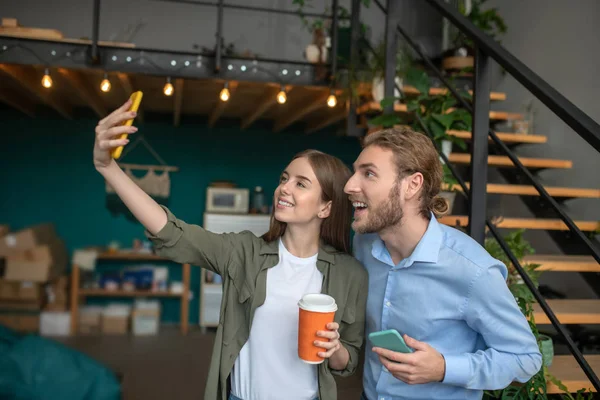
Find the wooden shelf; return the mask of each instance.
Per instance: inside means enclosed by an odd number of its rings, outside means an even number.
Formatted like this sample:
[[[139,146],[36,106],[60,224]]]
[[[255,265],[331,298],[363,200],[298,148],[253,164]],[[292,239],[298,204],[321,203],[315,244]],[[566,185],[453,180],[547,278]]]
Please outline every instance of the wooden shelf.
[[[547,142],[547,137],[542,135],[525,134],[521,134],[506,132],[496,132],[496,134],[500,140],[501,140],[505,143],[514,143],[541,144]],[[450,135],[460,138],[464,140],[472,140],[472,132],[467,131],[450,130],[446,132]],[[488,135],[488,141],[493,141]]]
[[[591,256],[586,256],[552,255],[533,255],[524,257],[523,262],[525,263],[540,264],[537,270],[542,271],[578,272],[593,272],[600,273],[600,264]]]
[[[511,113],[500,111],[490,111],[489,116],[490,120],[521,120],[524,118],[522,114],[516,113]],[[373,102],[368,102],[356,108],[356,113],[358,114],[381,112],[382,110],[380,104],[377,102],[371,101]],[[407,105],[403,103],[395,103],[394,106],[394,112],[405,113],[407,112]]]
[[[600,324],[600,300],[596,299],[549,299],[547,302],[561,324]],[[534,305],[535,320],[536,324],[550,324],[549,320],[538,304]]]
[[[183,293],[158,292],[148,291],[135,291],[115,290],[93,289],[79,289],[79,296],[92,297],[94,296],[99,297],[168,297],[179,298],[183,296]]]
[[[570,187],[545,187],[545,189],[549,195],[555,198],[589,198],[600,199],[600,189],[568,188]],[[533,186],[527,185],[499,184],[487,184],[487,194],[494,194],[520,195],[527,196],[540,196],[539,192]],[[462,188],[458,184],[453,186],[453,190],[462,191]],[[449,186],[444,184],[442,189],[447,190]],[[467,187],[470,188],[470,183],[466,182]]]
[[[510,229],[528,229],[551,230],[569,230],[561,219],[546,219],[524,218],[503,218],[495,225],[499,228]],[[440,217],[439,221],[444,224],[451,226],[456,226],[456,225],[464,227],[468,226],[468,216],[460,215],[448,215]],[[593,231],[597,229],[600,223],[596,221],[574,221],[579,228],[584,231]]]
[[[520,162],[527,168],[543,168],[566,169],[572,168],[573,163],[569,160],[546,159],[540,158],[533,158],[519,157]],[[515,167],[511,160],[506,156],[489,155],[488,158],[488,166],[501,167],[508,167],[515,168]],[[464,164],[468,165],[471,164],[471,155],[467,153],[451,153],[448,158],[451,163]]]
[[[568,388],[569,392],[574,393],[581,389],[591,390],[595,392],[595,389],[573,356],[569,355],[556,355],[553,359],[552,364],[549,368],[549,373],[556,377]],[[585,359],[592,369],[598,374],[600,371],[600,355],[584,355]],[[552,394],[563,393],[561,389],[560,389],[550,382],[547,387],[547,393]]]
[[[71,335],[76,335],[78,331],[79,313],[80,299],[87,297],[139,297],[178,298],[180,302],[180,330],[183,335],[187,334],[189,326],[189,297],[191,273],[191,267],[189,263],[180,264],[182,269],[182,274],[183,292],[178,294],[166,292],[110,290],[96,289],[86,289],[80,287],[80,267],[76,264],[72,264],[71,275],[70,311],[71,315]],[[97,260],[162,261],[167,259],[152,254],[129,252],[106,252],[99,255]]]
[[[97,259],[102,260],[118,260],[129,261],[127,260],[136,261],[154,261],[161,260],[168,261],[168,259],[159,256],[154,254],[148,253],[124,252],[105,252],[98,255]]]

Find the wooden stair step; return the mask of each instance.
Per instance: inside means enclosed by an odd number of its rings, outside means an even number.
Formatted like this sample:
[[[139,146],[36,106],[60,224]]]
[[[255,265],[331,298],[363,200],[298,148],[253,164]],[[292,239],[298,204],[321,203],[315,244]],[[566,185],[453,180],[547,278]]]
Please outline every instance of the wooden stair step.
[[[600,189],[573,188],[565,187],[545,187],[545,189],[549,195],[555,198],[589,198],[600,199]],[[487,185],[487,194],[494,194],[521,195],[526,196],[540,196],[539,192],[534,188],[536,187],[529,185],[497,184],[491,183]],[[462,191],[461,185],[454,185],[452,190]],[[448,190],[449,185],[443,185],[443,190]],[[470,183],[466,182],[467,187],[470,188]]]
[[[505,143],[519,143],[538,144],[547,142],[547,137],[542,135],[525,134],[521,134],[508,132],[495,132],[499,139]],[[472,140],[472,132],[467,131],[450,130],[446,132],[450,135],[460,138],[464,140]],[[488,141],[492,141],[492,140],[488,135]]]
[[[554,376],[562,382],[566,386],[570,393],[574,393],[581,389],[596,391],[587,377],[575,359],[572,355],[556,355],[553,359],[552,364],[548,369],[550,374]],[[600,355],[584,355],[585,359],[597,376],[600,372]],[[562,393],[564,392],[555,385],[549,382],[547,388],[547,393],[554,394]]]
[[[372,82],[361,82],[359,85],[357,90],[360,95],[367,96],[372,96]],[[407,95],[415,96],[421,93],[418,89],[413,86],[408,85],[404,85],[402,88],[403,92]],[[500,92],[490,92],[490,101],[503,101],[507,99],[506,93]],[[448,90],[445,88],[437,88],[433,87],[429,89],[429,94],[433,96],[442,95],[446,94]],[[472,91],[468,92],[473,95]]]
[[[561,324],[600,324],[600,299],[548,299],[546,301],[558,319]],[[536,324],[550,324],[550,321],[537,302],[534,306],[534,315]]]
[[[499,92],[490,92],[490,101],[504,101],[507,97],[505,93]],[[437,88],[431,87],[428,93],[432,96],[443,95],[447,94],[448,89],[444,88]],[[406,86],[401,87],[405,94],[410,95],[419,95],[421,92],[417,89],[415,87],[406,85]],[[473,92],[469,89],[469,93],[472,97]]]
[[[495,223],[496,227],[506,229],[527,229],[550,230],[569,230],[562,220],[558,219],[521,218],[501,218]],[[439,221],[444,224],[451,226],[459,226],[464,227],[468,226],[468,221],[469,217],[465,215],[448,215],[440,217]],[[593,231],[600,227],[600,222],[594,221],[574,221],[577,226],[583,231]]]
[[[592,256],[572,255],[532,255],[523,257],[523,263],[534,264],[541,264],[537,269],[539,271],[550,271],[573,272],[593,272],[600,273],[600,265]]]
[[[517,113],[512,113],[501,111],[490,111],[489,116],[490,120],[521,120],[525,117],[521,114]],[[362,114],[370,112],[381,112],[382,110],[380,103],[374,101],[368,102],[356,108],[356,114]],[[405,113],[407,112],[407,105],[403,103],[395,103],[394,106],[394,112]]]
[[[572,168],[573,163],[569,160],[548,159],[540,158],[535,158],[519,157],[520,162],[527,168],[544,168],[567,169]],[[515,167],[511,160],[510,160],[508,156],[488,155],[488,165],[496,167]],[[451,153],[449,157],[450,162],[460,164],[471,164],[471,155],[467,153]]]

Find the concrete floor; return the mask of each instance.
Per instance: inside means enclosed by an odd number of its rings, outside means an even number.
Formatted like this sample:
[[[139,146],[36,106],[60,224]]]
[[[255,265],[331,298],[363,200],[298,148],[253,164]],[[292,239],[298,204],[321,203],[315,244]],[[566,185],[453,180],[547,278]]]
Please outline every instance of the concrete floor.
[[[116,336],[101,335],[95,336],[80,336],[57,339],[56,340],[84,353],[123,375],[123,400],[162,400],[166,399],[181,400],[198,400],[203,398],[205,383],[209,366],[214,337],[213,333],[202,334],[199,330],[193,329],[186,336],[182,336],[176,327],[161,327],[160,335],[144,337],[130,335]],[[362,389],[362,367],[354,376],[344,379],[338,379],[338,400],[359,400]]]

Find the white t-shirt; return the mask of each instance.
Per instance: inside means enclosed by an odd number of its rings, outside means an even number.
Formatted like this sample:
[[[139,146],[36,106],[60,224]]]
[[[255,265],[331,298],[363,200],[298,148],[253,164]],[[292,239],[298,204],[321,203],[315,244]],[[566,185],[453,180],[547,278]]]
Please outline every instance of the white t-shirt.
[[[256,309],[248,341],[244,345],[235,363],[231,378],[232,393],[243,400],[312,400],[318,396],[318,386],[317,365],[305,364],[298,356],[297,349],[299,312],[297,304],[304,294],[321,292],[323,276],[316,266],[317,255],[306,258],[300,258],[289,253],[280,239],[279,244],[279,263],[268,270],[266,297],[264,304]]]

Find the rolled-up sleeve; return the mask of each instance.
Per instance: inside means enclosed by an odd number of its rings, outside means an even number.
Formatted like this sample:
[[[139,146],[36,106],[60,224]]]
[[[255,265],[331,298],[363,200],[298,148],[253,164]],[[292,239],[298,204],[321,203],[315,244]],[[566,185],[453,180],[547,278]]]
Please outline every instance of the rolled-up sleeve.
[[[238,240],[235,233],[221,234],[212,233],[197,225],[187,223],[179,219],[165,206],[161,206],[166,213],[168,219],[166,225],[155,235],[146,230],[145,235],[153,244],[158,255],[179,263],[188,263],[212,270],[220,275],[225,274],[229,260]]]

